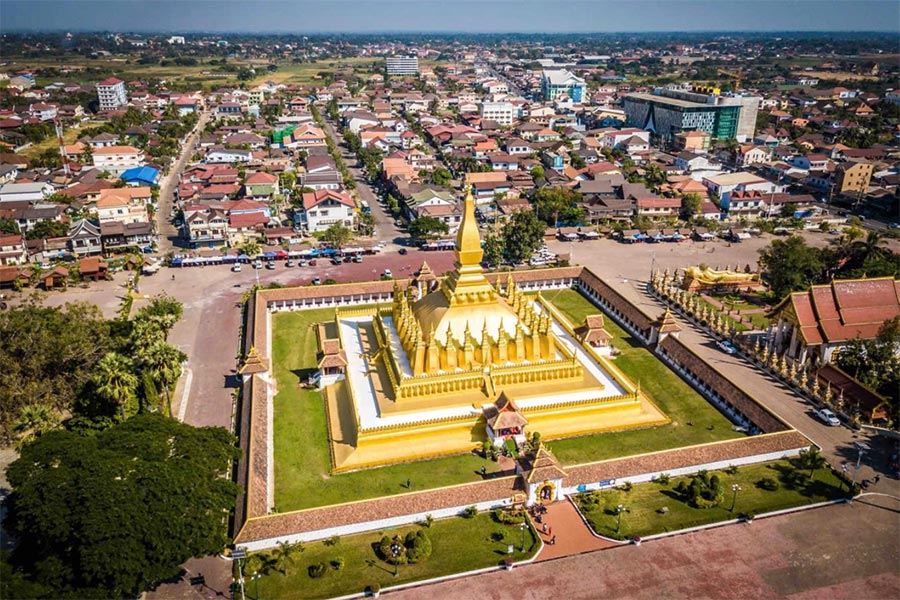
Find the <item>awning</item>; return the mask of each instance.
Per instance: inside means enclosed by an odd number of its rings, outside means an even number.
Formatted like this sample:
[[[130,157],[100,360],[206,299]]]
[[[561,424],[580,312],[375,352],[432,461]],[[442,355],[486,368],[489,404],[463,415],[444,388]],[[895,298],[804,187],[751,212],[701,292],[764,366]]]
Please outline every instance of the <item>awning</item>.
[[[263,257],[268,258],[274,258],[278,255],[277,254],[276,252],[269,251],[271,252],[265,252],[263,255]]]

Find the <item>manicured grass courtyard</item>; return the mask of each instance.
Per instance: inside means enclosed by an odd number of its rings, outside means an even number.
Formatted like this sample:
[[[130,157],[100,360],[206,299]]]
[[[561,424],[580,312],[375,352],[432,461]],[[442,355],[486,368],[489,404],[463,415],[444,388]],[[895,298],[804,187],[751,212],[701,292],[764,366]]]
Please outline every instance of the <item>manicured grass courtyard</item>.
[[[612,343],[619,352],[613,363],[640,387],[671,420],[670,424],[652,428],[553,441],[550,445],[559,460],[565,464],[575,464],[743,437],[744,434],[732,430],[730,421],[630,334],[606,315],[605,326],[614,339]],[[543,294],[544,298],[552,302],[570,321],[575,327],[579,326],[587,315],[602,312],[578,291],[567,289]]]
[[[344,537],[332,546],[331,541],[308,543],[287,568],[287,573],[283,574],[274,569],[259,579],[259,597],[281,599],[324,598],[362,592],[371,584],[377,583],[383,588],[394,585],[498,565],[507,557],[519,562],[536,554],[540,546],[535,533],[530,527],[525,532],[525,551],[521,552],[522,533],[518,526],[498,524],[489,513],[482,513],[470,519],[458,517],[434,521],[431,527],[423,529],[432,542],[432,555],[420,563],[399,565],[398,576],[394,577],[394,567],[379,558],[374,549],[384,534],[391,537],[420,529],[419,525],[414,525]],[[318,563],[330,564],[340,557],[345,564],[339,571],[330,566],[321,578],[309,577],[308,566]],[[251,573],[245,572],[246,596],[256,597],[255,583],[248,580]],[[506,554],[510,543],[514,548],[513,554]]]
[[[598,533],[611,538],[626,539],[672,531],[733,519],[741,515],[763,513],[845,497],[847,488],[829,468],[818,468],[811,478],[801,483],[792,482],[792,473],[809,474],[807,469],[797,469],[792,462],[786,460],[740,467],[734,475],[721,471],[709,472],[720,478],[724,494],[719,506],[704,509],[691,507],[675,490],[680,480],[690,480],[690,477],[672,478],[665,484],[656,482],[634,485],[630,492],[618,489],[585,493],[576,496],[575,500],[593,529]],[[778,482],[778,489],[770,491],[758,485],[763,478]],[[617,534],[618,518],[616,511],[618,505],[622,505],[621,527]],[[736,495],[732,489],[734,483],[740,487]]]
[[[332,476],[324,401],[321,392],[305,389],[298,384],[315,369],[316,336],[313,327],[315,323],[335,318],[333,310],[324,309],[273,314],[273,362],[278,389],[274,402],[274,442],[275,508],[279,513],[465,483],[481,481],[480,469],[483,465],[489,474],[498,470],[497,464],[472,453],[431,460],[406,463]],[[741,437],[740,433],[732,431],[728,420],[630,335],[607,318],[607,328],[615,337],[614,343],[620,352],[614,363],[640,386],[673,422],[659,427],[552,441],[550,445],[561,462],[570,465]],[[565,290],[545,295],[577,326],[587,314],[599,312],[585,297],[573,290]]]
[[[303,389],[298,382],[315,369],[316,339],[313,327],[315,323],[334,318],[334,310],[325,309],[273,314],[273,363],[279,388],[274,403],[275,505],[278,511],[284,512],[357,500],[399,494],[407,492],[481,480],[480,469],[484,465],[489,473],[497,470],[497,464],[472,454],[408,463],[332,476],[328,441],[326,416],[323,396],[319,391]],[[411,481],[411,489],[405,488],[407,479]]]

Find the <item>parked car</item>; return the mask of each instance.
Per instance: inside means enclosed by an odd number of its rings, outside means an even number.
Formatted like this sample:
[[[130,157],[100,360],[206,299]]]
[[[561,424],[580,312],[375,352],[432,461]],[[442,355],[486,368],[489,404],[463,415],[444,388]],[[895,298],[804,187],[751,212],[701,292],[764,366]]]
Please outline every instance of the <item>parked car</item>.
[[[399,254],[402,255],[406,255],[408,252],[409,251],[405,248],[400,248],[399,250]]]
[[[285,266],[288,267],[293,267],[295,263],[294,259],[290,258],[286,261]]]
[[[311,282],[314,285],[321,285],[322,282],[320,278],[318,277],[314,277]]]
[[[315,259],[311,259],[309,262],[309,266],[316,266],[317,264],[317,260]]]
[[[309,265],[309,261],[305,260],[300,260],[297,262],[297,266],[300,267],[306,267]]]
[[[254,270],[255,269],[261,269],[262,267],[262,262],[260,259],[256,259],[253,263]]]
[[[717,343],[717,345],[721,350],[730,355],[735,354],[737,351],[736,347],[730,342],[726,340],[722,340]]]
[[[234,263],[232,266],[231,271],[234,272],[241,272],[242,268],[242,267],[241,263]]]
[[[353,257],[352,262],[357,263],[361,263],[363,262],[363,258],[361,255],[357,255]]]
[[[342,264],[342,261],[340,257],[335,257],[331,259],[331,263],[334,265],[338,265]]]
[[[385,269],[383,273],[382,274],[382,278],[389,279],[393,278],[393,275],[391,269]]]
[[[266,269],[271,270],[275,269],[275,262],[272,260],[270,260],[266,262]]]
[[[840,426],[840,421],[837,417],[832,411],[827,408],[822,408],[814,411],[815,416],[826,424],[830,426]]]

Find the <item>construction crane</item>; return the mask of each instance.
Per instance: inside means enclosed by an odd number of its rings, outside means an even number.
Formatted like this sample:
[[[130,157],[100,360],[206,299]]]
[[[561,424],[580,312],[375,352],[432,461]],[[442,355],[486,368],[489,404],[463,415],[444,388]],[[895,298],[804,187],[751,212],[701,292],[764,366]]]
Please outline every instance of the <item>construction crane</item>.
[[[734,91],[736,91],[740,88],[742,80],[745,74],[743,69],[741,68],[736,71],[731,71],[719,68],[717,69],[717,73],[734,79]]]
[[[61,120],[58,118],[54,118],[54,127],[58,138],[59,150],[65,175],[67,182],[71,177],[71,172],[68,155],[65,147],[65,143],[63,133],[63,126]]]

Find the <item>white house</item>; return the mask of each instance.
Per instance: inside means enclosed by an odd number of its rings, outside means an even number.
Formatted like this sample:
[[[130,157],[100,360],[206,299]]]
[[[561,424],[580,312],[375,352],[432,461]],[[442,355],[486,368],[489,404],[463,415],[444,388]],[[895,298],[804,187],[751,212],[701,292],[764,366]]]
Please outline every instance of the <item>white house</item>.
[[[503,126],[511,126],[516,114],[516,110],[512,104],[508,102],[481,102],[479,114],[484,119],[495,121]]]
[[[131,168],[145,165],[144,155],[140,149],[130,146],[122,146],[116,145],[94,149],[92,154],[93,164],[100,171],[106,171],[118,175]]]
[[[149,222],[148,204],[153,200],[150,186],[131,187],[106,189],[100,191],[100,197],[96,202],[96,209],[98,217],[100,223],[119,222],[125,224]]]
[[[300,225],[310,233],[324,231],[333,224],[339,224],[352,228],[355,221],[355,204],[348,193],[327,189],[303,193],[303,206],[298,216]]]
[[[208,153],[206,159],[206,163],[243,163],[252,161],[252,153],[250,150],[217,148]]]

